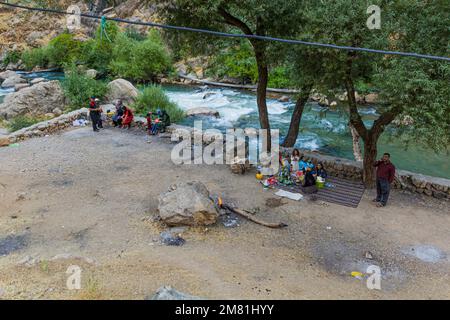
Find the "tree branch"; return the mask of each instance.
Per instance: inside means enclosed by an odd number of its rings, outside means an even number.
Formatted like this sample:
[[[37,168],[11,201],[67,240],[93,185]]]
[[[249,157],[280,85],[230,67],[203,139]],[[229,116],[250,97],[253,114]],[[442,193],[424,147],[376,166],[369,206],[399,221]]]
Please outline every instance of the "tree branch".
[[[238,18],[232,15],[222,6],[221,5],[218,9],[218,13],[223,17],[226,23],[232,26],[234,26],[238,28],[245,34],[249,35],[253,35],[253,33],[248,25],[244,22]]]

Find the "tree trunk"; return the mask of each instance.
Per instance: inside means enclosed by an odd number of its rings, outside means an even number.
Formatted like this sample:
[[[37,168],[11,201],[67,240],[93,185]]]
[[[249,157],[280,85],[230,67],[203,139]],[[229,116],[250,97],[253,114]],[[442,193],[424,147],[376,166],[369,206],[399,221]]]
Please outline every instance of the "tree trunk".
[[[270,126],[268,112],[267,108],[266,97],[268,81],[268,68],[267,64],[265,51],[264,44],[258,43],[254,44],[255,54],[257,64],[258,72],[257,95],[257,103],[260,123],[261,129],[267,129],[267,137],[263,137],[263,145],[267,145],[267,151],[270,152],[271,150],[271,143]]]
[[[361,162],[359,161],[363,161],[362,153],[360,143],[360,136],[352,124],[351,125],[350,121],[348,125],[352,136],[353,152],[355,160]]]
[[[371,134],[364,142],[363,178],[366,188],[374,188],[376,180],[375,169],[373,165],[376,160],[377,154],[377,144],[378,136]]]
[[[283,146],[289,148],[294,146],[296,142],[298,136],[300,123],[304,109],[304,107],[308,100],[312,87],[311,85],[307,85],[301,88],[300,94],[297,99],[295,107],[292,115],[290,124],[288,132],[286,137],[283,143]]]

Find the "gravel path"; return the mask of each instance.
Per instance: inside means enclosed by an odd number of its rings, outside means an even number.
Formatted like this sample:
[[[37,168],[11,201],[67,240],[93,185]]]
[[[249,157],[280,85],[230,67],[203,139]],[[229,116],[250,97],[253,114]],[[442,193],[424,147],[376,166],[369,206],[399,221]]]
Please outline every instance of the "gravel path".
[[[450,204],[394,190],[389,207],[378,209],[371,202],[374,193],[366,192],[359,207],[355,209],[320,202],[282,200],[281,205],[273,200],[266,207],[266,200],[276,198],[271,190],[264,191],[251,174],[240,176],[233,175],[226,166],[174,165],[170,159],[171,145],[167,139],[152,138],[151,144],[144,135],[109,128],[96,134],[88,128],[68,130],[58,135],[33,139],[20,143],[18,147],[0,148],[0,298],[26,299],[71,298],[93,299],[98,298],[141,299],[165,284],[190,294],[209,298],[292,299],[357,299],[364,298],[450,299]],[[213,194],[219,195],[245,209],[259,209],[258,217],[270,221],[282,221],[290,225],[284,230],[270,229],[242,220],[237,228],[226,228],[220,223],[208,228],[190,228],[181,233],[187,244],[181,247],[170,247],[159,244],[159,234],[165,228],[153,219],[156,214],[158,195],[175,182],[201,180]],[[365,281],[351,276],[352,271],[365,272],[369,265],[380,266],[382,274],[381,290],[368,290]],[[82,290],[66,289],[66,270],[72,264],[82,268]]]

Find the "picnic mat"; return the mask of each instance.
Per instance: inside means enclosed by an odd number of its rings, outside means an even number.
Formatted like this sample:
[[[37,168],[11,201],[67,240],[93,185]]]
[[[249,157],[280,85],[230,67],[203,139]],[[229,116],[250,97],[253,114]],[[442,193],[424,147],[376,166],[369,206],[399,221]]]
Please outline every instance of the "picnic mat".
[[[327,202],[355,208],[358,207],[365,189],[363,183],[356,181],[341,179],[342,178],[329,177],[326,181],[334,186],[332,187],[325,187],[321,189],[318,189],[318,192],[314,194],[317,199]],[[298,185],[287,186],[281,185],[277,185],[276,188],[292,192],[299,192],[305,194],[302,190],[302,187]]]

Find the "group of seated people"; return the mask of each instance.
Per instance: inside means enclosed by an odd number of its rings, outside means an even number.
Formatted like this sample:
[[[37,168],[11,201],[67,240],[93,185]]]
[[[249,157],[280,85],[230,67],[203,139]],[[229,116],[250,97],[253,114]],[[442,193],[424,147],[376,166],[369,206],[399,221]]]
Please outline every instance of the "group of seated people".
[[[161,132],[165,132],[166,127],[171,125],[170,117],[168,113],[164,110],[158,109],[154,117],[152,112],[147,113],[146,117],[147,123],[147,130],[150,135],[155,135]],[[112,119],[114,127],[127,128],[129,129],[134,119],[133,111],[129,108],[125,106],[121,100],[118,100],[116,104],[116,110],[114,114],[112,114]]]
[[[125,128],[126,128],[130,129],[132,122],[134,118],[134,115],[132,110],[124,105],[123,104],[121,100],[118,100],[116,104],[116,111],[114,115],[113,114],[112,119],[114,126],[114,127]]]
[[[294,149],[291,156],[281,160],[282,170],[295,180],[301,183],[305,191],[317,192],[316,183],[318,181],[324,183],[327,177],[327,173],[322,163],[315,165],[309,160],[305,161],[304,157],[300,155],[300,151],[298,149]]]

